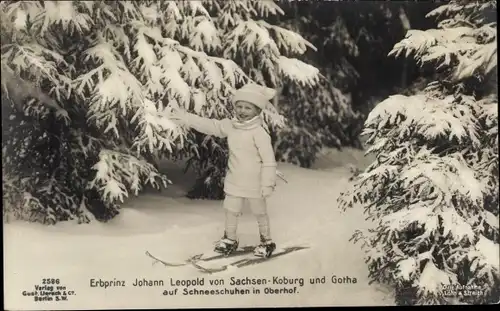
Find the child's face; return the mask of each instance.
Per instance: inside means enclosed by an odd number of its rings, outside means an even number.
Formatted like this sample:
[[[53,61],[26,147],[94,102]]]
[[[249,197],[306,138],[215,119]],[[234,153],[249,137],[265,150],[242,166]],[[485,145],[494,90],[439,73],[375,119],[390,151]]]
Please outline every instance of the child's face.
[[[248,102],[243,101],[239,101],[235,104],[235,108],[236,116],[240,121],[247,121],[260,114],[260,109],[256,106],[255,105]]]

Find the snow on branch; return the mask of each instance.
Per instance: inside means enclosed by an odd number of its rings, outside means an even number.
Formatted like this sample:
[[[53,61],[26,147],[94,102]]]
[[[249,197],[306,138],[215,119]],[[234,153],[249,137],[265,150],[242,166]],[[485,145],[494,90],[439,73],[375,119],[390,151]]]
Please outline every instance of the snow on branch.
[[[467,229],[475,217],[472,209],[464,209],[464,206],[476,206],[483,217],[487,216],[484,209],[478,208],[483,206],[484,195],[487,191],[488,186],[473,170],[458,153],[452,154],[444,157],[433,154],[431,150],[423,148],[417,152],[408,149],[404,152],[404,147],[393,151],[385,157],[384,161],[360,174],[352,186],[360,195],[346,194],[344,204],[351,206],[355,203],[367,203],[365,207],[371,210],[372,216],[383,217],[385,221],[394,221],[392,230],[401,230],[400,224],[405,226],[412,223],[403,223],[405,218],[424,221],[431,214],[441,217],[445,230],[459,237],[466,236],[470,237],[471,231]],[[451,206],[460,211],[461,216],[449,214]],[[360,192],[360,189],[371,189],[371,194]],[[404,162],[397,161],[404,158],[408,159]],[[417,205],[421,212],[428,211],[423,214],[418,212]],[[415,217],[417,212],[422,216]],[[375,201],[373,195],[379,198]]]
[[[142,14],[139,2],[135,1],[119,1],[115,4],[118,4],[121,8],[122,17],[126,20],[134,21],[135,20],[141,20]]]
[[[221,45],[221,40],[219,36],[219,31],[214,23],[215,19],[211,17],[204,5],[202,1],[175,2],[171,1],[164,9],[168,18],[159,18],[168,37],[184,39],[188,41],[191,48],[197,51],[215,51],[219,49]]]
[[[160,18],[161,12],[157,4],[156,3],[152,3],[148,5],[141,3],[139,6],[139,12],[140,10],[142,16],[147,23],[153,25],[157,23],[157,22]]]
[[[481,234],[478,241],[473,249],[467,255],[467,259],[471,261],[471,270],[476,280],[483,280],[487,284],[494,284],[500,275],[500,266],[499,264],[500,260],[499,256],[500,252],[500,248],[498,242],[492,241]],[[487,285],[484,292],[489,293],[495,290],[493,286]],[[497,222],[498,224],[498,217]]]
[[[86,85],[91,92],[98,92],[93,95],[100,95],[102,100],[108,101],[112,104],[119,102],[124,114],[127,110],[126,103],[128,99],[132,100],[132,104],[135,102],[142,102],[144,97],[141,82],[133,75],[130,72],[126,66],[121,55],[117,52],[113,46],[100,37],[94,46],[83,52],[84,60],[92,59],[102,64],[86,73],[81,75],[74,80],[75,87],[82,92]],[[98,82],[95,90],[93,87],[94,83],[93,76],[98,76]],[[101,105],[99,110],[105,109]],[[117,87],[121,84],[121,88]]]
[[[164,45],[159,49],[160,59],[159,57],[159,62],[160,66],[164,68],[165,70],[169,69],[176,70],[180,70],[183,64],[182,58],[181,57],[174,46],[170,45]]]
[[[167,118],[163,116],[163,112],[158,111],[155,104],[150,100],[146,98],[143,103],[143,107],[137,111],[131,121],[134,123],[137,119],[137,123],[141,130],[141,135],[137,137],[131,148],[136,148],[138,153],[145,151],[147,147],[149,152],[153,153],[157,150],[163,150],[164,148],[171,152],[175,140],[181,133],[176,124],[171,121]]]
[[[284,15],[284,11],[273,1],[265,0],[250,0],[250,5],[253,6],[253,11],[255,15],[260,16],[268,17],[270,15],[278,15],[276,14]]]
[[[470,17],[474,17],[477,19],[481,20],[481,13],[488,10],[496,10],[496,1],[483,1],[483,3],[477,2],[472,2],[460,4],[456,2],[452,2],[447,4],[444,4],[433,10],[426,15],[427,18],[444,18],[456,16],[467,16],[471,19]]]
[[[433,210],[433,206],[432,206],[424,202],[417,204],[411,205],[396,212],[388,213],[380,219],[380,223],[385,226],[390,230],[396,230],[400,231],[405,229],[409,226],[415,223],[424,227],[427,231],[431,232],[437,229],[438,224],[437,215]]]
[[[209,13],[208,12],[204,6],[204,3],[201,1],[177,1],[177,5],[179,9],[184,15],[197,16],[201,16],[210,17]]]
[[[119,47],[123,49],[125,57],[129,60],[131,58],[130,49],[130,40],[123,28],[117,25],[112,24],[108,24],[104,26],[104,27],[101,33],[105,41],[111,41],[115,43]]]
[[[418,280],[418,295],[420,296],[429,295],[433,296],[438,294],[442,292],[445,287],[453,284],[457,284],[457,280],[456,276],[447,271],[438,268],[432,261],[428,261],[425,266]]]
[[[121,56],[112,45],[111,43],[106,41],[103,37],[100,37],[90,49],[83,51],[82,55],[84,58],[83,60],[87,62],[90,60],[103,63],[102,64],[110,70],[112,70],[117,67],[127,67],[119,62],[122,60]]]
[[[319,70],[315,67],[299,60],[294,58],[288,58],[284,56],[280,56],[278,64],[280,72],[286,77],[291,80],[297,81],[303,85],[315,85],[319,80]]]
[[[452,203],[459,198],[478,205],[482,204],[484,185],[476,178],[476,174],[465,162],[459,154],[455,154],[444,156],[440,156],[432,154],[432,150],[428,150],[423,147],[415,156],[412,162],[408,165],[403,167],[400,173],[400,177],[404,188],[408,189],[415,188],[415,199],[422,199],[436,196],[436,204],[442,204],[445,206],[452,206],[456,204]]]
[[[492,97],[487,97],[477,102],[480,109],[480,117],[486,120],[487,124],[487,126],[495,126],[495,124],[498,129],[498,102],[497,98],[494,97],[496,96],[490,96]]]
[[[92,167],[96,172],[94,179],[90,181],[88,188],[94,188],[100,192],[105,200],[110,203],[114,203],[118,200],[123,203],[125,198],[129,196],[129,188],[136,196],[142,188],[142,184],[145,182],[150,184],[156,188],[159,188],[159,181],[165,187],[171,182],[164,176],[159,174],[153,166],[147,162],[139,159],[131,155],[106,149],[102,149],[99,155],[99,161]]]
[[[456,105],[457,99],[453,96],[448,96],[442,99],[434,98],[421,94],[411,96],[397,95],[391,96],[376,106],[369,114],[365,122],[365,127],[379,130],[385,127],[398,127],[393,130],[401,133],[414,128],[416,132],[429,138],[446,137],[450,139],[456,138],[459,141],[471,140],[475,146],[479,146],[480,142],[478,138],[479,135],[471,112],[471,108],[465,105]]]
[[[195,26],[191,33],[189,41],[189,45],[194,49],[198,51],[202,51],[206,49],[211,50],[215,50],[221,47],[221,41],[218,31],[212,20],[207,19],[203,19]]]
[[[462,80],[469,77],[475,75],[478,71],[485,75],[489,74],[493,70],[497,68],[497,43],[493,42],[479,47],[474,49],[463,57],[460,58],[460,62],[455,71],[455,76],[457,80]]]
[[[233,58],[230,55],[234,55],[238,49],[243,49],[247,54],[257,50],[262,50],[264,47],[269,46],[274,50],[276,54],[279,54],[276,44],[271,38],[267,29],[260,27],[258,23],[252,20],[247,21],[241,21],[237,22],[237,26],[226,36],[225,40],[232,43],[224,50],[224,55],[229,58]]]
[[[47,79],[54,85],[58,85],[62,82],[66,82],[69,80],[59,73],[59,67],[69,67],[68,63],[64,60],[63,56],[40,45],[35,43],[22,44],[24,45],[14,44],[6,44],[2,45],[2,61],[9,64],[8,66],[18,73],[22,72],[29,73],[31,77],[34,77],[35,83],[39,84],[42,79]]]
[[[418,57],[420,57],[427,53],[429,48],[438,44],[443,45],[447,43],[452,43],[467,35],[471,34],[471,28],[467,27],[456,27],[458,28],[444,29],[431,29],[423,31],[422,30],[412,29],[408,31],[404,39],[397,43],[391,51],[390,50],[389,56],[393,55],[397,57],[406,52],[406,57],[410,56],[413,52]],[[468,45],[465,42],[465,46],[470,48],[475,45]]]
[[[305,39],[298,33],[289,30],[278,26],[272,25],[260,19],[257,23],[267,29],[272,30],[274,35],[276,38],[276,43],[278,47],[284,49],[286,53],[292,53],[303,54],[307,51],[307,47],[317,52],[317,48],[311,43]]]
[[[147,42],[143,32],[139,30],[136,36],[136,40],[133,46],[133,50],[138,56],[134,59],[133,59],[131,64],[133,69],[139,72],[150,72],[152,67],[157,61],[156,55],[151,45]]]
[[[479,240],[475,246],[475,251],[471,252],[468,256],[470,260],[479,259],[480,262],[476,262],[473,266],[473,268],[479,268],[484,265],[491,267],[493,271],[497,274],[500,273],[499,260],[500,249],[499,244],[492,241],[486,238],[482,235],[480,235]]]
[[[176,46],[176,50],[188,57],[192,57],[198,59],[202,63],[209,61],[217,64],[221,66],[224,73],[224,77],[232,87],[235,87],[237,83],[245,82],[250,80],[249,76],[231,59],[227,59],[219,57],[211,56],[207,55],[206,53],[195,51],[184,46],[179,45]]]
[[[28,18],[32,19],[37,16],[41,13],[43,8],[41,4],[37,1],[19,1],[12,3],[3,0],[0,4],[1,23],[2,27],[2,32],[7,29],[10,31],[14,30],[16,36],[22,35],[21,31],[26,30]]]
[[[51,25],[55,25],[60,24],[64,30],[71,34],[76,31],[80,33],[83,33],[90,30],[93,24],[93,19],[88,14],[77,12],[72,1],[44,1],[43,4],[44,7],[42,12],[36,16],[33,22],[33,26],[39,28],[41,35],[45,33]]]
[[[21,112],[26,109],[18,102],[20,102],[31,97],[39,101],[45,106],[55,111],[55,115],[62,118],[67,125],[70,121],[67,111],[63,108],[52,98],[41,90],[37,85],[23,79],[13,71],[2,61],[1,67],[2,85],[2,91],[15,102]]]
[[[468,26],[450,27],[443,27],[442,29],[418,30],[409,30],[405,38],[394,46],[389,55],[397,57],[404,53],[406,58],[414,53],[416,59],[421,65],[428,64],[433,64],[438,69],[450,67],[456,62],[458,64],[453,69],[452,77],[459,81],[473,76],[479,73],[486,75],[497,67],[496,25],[492,24],[488,24],[477,28],[472,28]]]

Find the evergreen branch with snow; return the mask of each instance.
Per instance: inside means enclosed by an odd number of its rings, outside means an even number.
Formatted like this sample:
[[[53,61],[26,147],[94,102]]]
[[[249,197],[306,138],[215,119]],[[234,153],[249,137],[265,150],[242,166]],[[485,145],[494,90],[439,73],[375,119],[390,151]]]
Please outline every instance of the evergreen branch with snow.
[[[499,255],[498,146],[498,95],[495,88],[482,82],[495,74],[496,62],[496,51],[491,42],[496,39],[496,28],[486,18],[478,19],[476,13],[492,7],[491,3],[466,3],[450,1],[428,15],[447,19],[438,24],[439,29],[421,30],[409,30],[405,39],[396,44],[390,55],[412,57],[423,67],[430,66],[437,68],[437,79],[413,96],[394,95],[381,102],[370,113],[365,122],[364,134],[368,136],[369,152],[376,156],[376,161],[354,178],[339,200],[341,209],[362,207],[373,226],[368,230],[355,232],[356,242],[362,242],[372,281],[389,283],[395,287],[397,304],[428,304],[485,303],[498,301],[500,278]],[[458,286],[474,287],[480,294],[452,296],[445,289]],[[456,8],[465,6],[468,11],[464,12]]]
[[[9,155],[9,162],[3,165],[14,167],[9,176],[36,199],[25,200],[26,209],[53,209],[47,222],[72,219],[69,215],[79,215],[88,220],[88,209],[98,220],[106,220],[116,215],[120,203],[131,194],[137,195],[146,184],[167,186],[168,179],[157,171],[153,158],[191,156],[195,169],[219,188],[223,173],[226,145],[212,138],[210,144],[202,144],[206,137],[195,136],[172,123],[165,113],[170,107],[181,106],[202,116],[219,118],[232,117],[231,96],[235,89],[252,80],[264,84],[271,84],[285,78],[310,85],[316,83],[318,73],[316,69],[286,54],[312,48],[297,34],[257,20],[266,16],[284,13],[275,2],[251,0],[238,2],[218,1],[86,1],[2,2],[0,6],[2,35],[2,73],[9,74],[9,79],[2,86],[11,97],[2,101],[9,110],[14,103],[24,115],[10,109],[8,113],[15,117],[9,127],[9,147],[3,151]],[[40,180],[21,184],[25,168],[11,155],[20,149],[27,153],[31,150],[33,166],[40,166]],[[55,210],[46,192],[36,192],[33,187],[48,181],[55,185],[51,191],[66,195],[67,199],[60,199],[62,211]],[[263,113],[270,124],[284,124],[283,117],[274,109]],[[49,140],[55,140],[62,150],[51,148],[41,149],[33,148],[38,144],[46,146]],[[24,135],[35,137],[27,146],[20,144]],[[52,125],[48,122],[61,117],[67,122]],[[282,35],[272,38],[267,27]],[[48,161],[64,163],[63,170]],[[266,74],[272,76],[272,82],[265,81]],[[276,46],[286,47],[281,53]],[[28,95],[37,99],[26,101]],[[219,161],[214,158],[219,155],[223,158]],[[58,170],[54,177],[51,170]],[[17,85],[23,85],[21,93]]]

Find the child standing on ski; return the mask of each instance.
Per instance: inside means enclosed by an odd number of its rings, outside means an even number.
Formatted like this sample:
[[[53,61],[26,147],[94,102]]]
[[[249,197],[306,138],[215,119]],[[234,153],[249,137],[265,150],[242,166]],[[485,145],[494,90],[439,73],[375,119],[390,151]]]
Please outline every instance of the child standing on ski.
[[[249,84],[236,91],[232,101],[234,105],[236,118],[219,120],[204,118],[184,111],[174,110],[170,116],[172,120],[206,134],[228,139],[229,152],[228,168],[224,183],[225,198],[223,204],[225,211],[225,228],[224,235],[214,248],[216,252],[228,254],[237,249],[238,245],[237,232],[238,220],[244,204],[248,204],[257,221],[260,235],[260,243],[254,250],[255,255],[261,257],[269,257],[276,247],[271,238],[269,216],[268,218],[266,199],[273,193],[276,183],[276,162],[270,136],[263,124],[261,113],[276,94],[274,90],[254,84]]]

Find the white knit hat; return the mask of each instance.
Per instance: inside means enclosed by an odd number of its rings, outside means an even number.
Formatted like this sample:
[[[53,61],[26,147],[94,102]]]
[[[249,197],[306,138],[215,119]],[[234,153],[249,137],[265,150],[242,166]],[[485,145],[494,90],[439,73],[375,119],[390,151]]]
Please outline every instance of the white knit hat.
[[[265,109],[267,105],[271,104],[270,102],[276,95],[276,91],[270,88],[256,84],[251,83],[244,86],[236,91],[233,97],[233,103],[235,104],[239,101],[245,101],[253,104],[259,108],[263,110]]]

